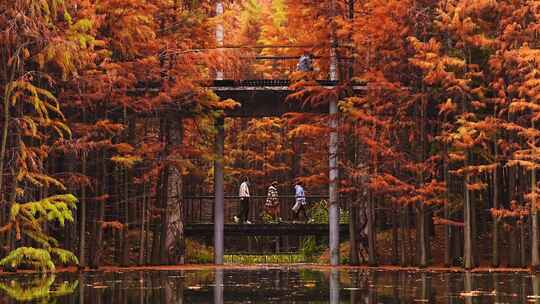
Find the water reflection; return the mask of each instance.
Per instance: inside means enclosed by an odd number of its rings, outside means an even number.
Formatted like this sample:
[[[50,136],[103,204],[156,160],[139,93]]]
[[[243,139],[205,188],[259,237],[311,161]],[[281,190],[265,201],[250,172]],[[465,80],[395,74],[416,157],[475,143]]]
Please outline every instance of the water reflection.
[[[0,281],[0,289],[5,297],[19,302],[50,303],[56,298],[71,294],[74,292],[78,285],[78,281],[76,280],[70,282],[66,281],[59,283],[56,282],[56,276],[49,274],[50,275],[36,276],[14,277]]]
[[[356,303],[367,304],[390,303],[443,303],[447,304],[468,303],[540,303],[540,276],[526,273],[470,273],[390,272],[359,270],[350,271],[328,270],[314,270],[290,267],[291,268],[265,268],[245,270],[231,269],[168,271],[153,271],[114,273],[60,274],[56,276],[14,275],[0,277],[0,304],[10,304],[19,302],[80,304],[89,303],[105,304],[114,303],[124,304],[183,303]]]

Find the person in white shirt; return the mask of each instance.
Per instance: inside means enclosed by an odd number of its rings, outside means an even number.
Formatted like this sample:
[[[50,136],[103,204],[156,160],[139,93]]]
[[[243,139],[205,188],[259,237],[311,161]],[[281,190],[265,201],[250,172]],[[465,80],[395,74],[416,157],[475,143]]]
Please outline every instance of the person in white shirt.
[[[242,182],[239,189],[240,205],[240,213],[238,218],[238,216],[234,216],[234,221],[237,223],[241,221],[246,224],[250,224],[252,223],[248,220],[249,212],[249,202],[250,198],[249,187],[249,181],[247,177],[243,177]]]
[[[293,221],[299,220],[299,216],[302,211],[305,221],[309,223],[311,221],[308,215],[307,216],[306,207],[307,203],[306,202],[305,193],[301,181],[297,181],[295,185],[295,203],[292,209],[294,213],[293,216]]]

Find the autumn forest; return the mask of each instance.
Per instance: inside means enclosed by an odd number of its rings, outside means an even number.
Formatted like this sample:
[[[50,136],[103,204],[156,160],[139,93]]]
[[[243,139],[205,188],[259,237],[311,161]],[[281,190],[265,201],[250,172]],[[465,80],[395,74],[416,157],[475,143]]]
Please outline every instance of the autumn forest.
[[[337,134],[337,189],[341,223],[348,225],[347,237],[341,238],[341,263],[350,265],[453,266],[470,269],[478,266],[540,268],[540,234],[537,168],[540,164],[540,51],[540,2],[531,0],[222,0],[13,0],[0,2],[0,88],[2,95],[0,129],[0,264],[5,271],[21,268],[52,270],[62,265],[96,268],[103,266],[172,265],[198,262],[203,252],[212,250],[212,238],[185,235],[185,227],[201,222],[212,223],[215,161],[224,163],[225,224],[238,212],[238,188],[244,176],[249,177],[252,196],[251,220],[260,224],[269,221],[259,213],[269,185],[276,180],[280,196],[294,195],[294,182],[303,182],[311,215],[318,224],[328,224],[329,188],[329,138]],[[221,98],[212,85],[215,78],[237,83],[248,80],[287,80],[291,94],[279,102],[303,110],[275,115],[226,115],[243,106],[236,98]],[[306,252],[307,239],[283,236],[255,238],[248,236],[227,238],[225,252],[258,252]],[[319,250],[314,261],[326,263],[328,237],[309,239]],[[313,56],[313,71],[297,71],[298,58],[307,52]],[[216,140],[221,120],[225,136],[223,158],[216,154]],[[287,222],[293,202],[282,199],[280,213]],[[338,114],[327,114],[330,102],[337,102]],[[337,85],[325,86],[319,81],[337,79]]]

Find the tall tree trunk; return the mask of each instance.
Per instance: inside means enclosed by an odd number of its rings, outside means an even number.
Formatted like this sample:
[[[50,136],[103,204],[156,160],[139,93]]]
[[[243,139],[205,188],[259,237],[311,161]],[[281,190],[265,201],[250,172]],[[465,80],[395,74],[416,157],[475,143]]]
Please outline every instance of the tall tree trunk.
[[[4,181],[3,176],[4,178],[4,167],[6,151],[8,139],[9,124],[10,120],[9,103],[9,99],[7,87],[3,97],[3,118],[2,137],[0,149],[0,204],[3,204],[5,198],[4,194],[5,192],[3,187]]]
[[[99,205],[95,223],[94,227],[95,237],[95,242],[96,250],[94,255],[92,255],[92,268],[98,268],[100,265],[101,256],[103,255],[103,229],[102,225],[104,220],[105,206],[105,201],[101,199],[98,203]],[[102,157],[101,161],[102,169],[101,191],[103,196],[107,194],[107,171],[106,152],[102,152]]]
[[[500,265],[499,246],[499,218],[493,215],[492,224],[492,263],[491,263],[493,267],[497,267]],[[493,201],[492,205],[494,209],[499,209],[499,190],[498,186],[499,180],[499,168],[497,167],[492,174],[493,175],[492,180],[492,201]],[[495,140],[494,148],[495,152],[495,159],[497,159],[497,145]]]
[[[399,262],[398,245],[398,220],[400,219],[398,215],[400,209],[396,206],[391,205],[391,210],[392,232],[392,257],[391,264],[396,266]]]
[[[123,168],[123,198],[124,204],[123,209],[124,217],[123,221],[124,225],[124,229],[122,231],[122,249],[120,265],[127,266],[129,263],[129,254],[130,250],[129,233],[129,224],[131,220],[130,213],[131,209],[129,205],[130,201],[130,188],[133,181],[131,172],[132,168]],[[131,119],[128,121],[127,113],[127,109],[124,105],[124,119],[123,117],[124,124],[127,124],[127,141],[130,145],[134,145],[135,135],[135,121]]]
[[[539,240],[539,232],[538,217],[536,193],[536,170],[534,167],[531,171],[531,194],[532,192],[531,201],[531,221],[532,225],[531,242],[531,266],[533,270],[540,270]],[[532,120],[532,128],[535,128],[534,120]],[[536,144],[536,140],[534,140],[533,145],[535,148]],[[538,281],[537,277],[534,278]]]
[[[470,192],[468,188],[470,181],[470,177],[468,172],[465,173],[463,189],[464,193],[464,229],[464,267],[467,269],[471,269],[474,263],[472,253],[472,230],[471,223],[472,225],[471,216],[471,205]],[[466,152],[465,169],[468,165],[468,152]]]
[[[157,197],[156,200],[156,204],[158,208],[159,217],[155,219],[152,236],[153,236],[152,245],[152,264],[157,265],[161,264],[165,258],[165,235],[167,228],[165,224],[167,214],[166,209],[166,196],[165,198],[168,176],[168,171],[165,164],[165,167],[161,169],[157,183],[156,192]],[[160,120],[160,141],[165,144],[161,156],[162,161],[165,161],[167,153],[166,136],[168,120],[165,117]]]
[[[179,153],[168,154],[169,160],[173,165],[167,165],[168,174],[167,199],[167,216],[165,242],[165,247],[168,254],[168,264],[183,264],[185,255],[184,224],[182,216],[182,176],[178,167],[180,164],[174,165],[174,161],[180,161]],[[182,145],[183,137],[183,125],[181,120],[176,119],[169,122],[168,143],[172,149],[174,147],[178,148]]]
[[[349,257],[350,265],[360,265],[358,250],[358,246],[357,233],[358,228],[357,221],[358,217],[357,213],[358,209],[356,205],[356,199],[350,204],[349,223],[349,240],[350,246]]]
[[[429,237],[427,233],[426,224],[426,217],[425,202],[420,201],[417,202],[418,214],[418,224],[417,228],[418,234],[418,239],[417,243],[419,247],[417,252],[419,256],[418,257],[418,263],[420,267],[426,267],[428,263],[427,259],[428,255],[427,251],[429,246],[428,241]],[[424,163],[426,156],[426,140],[425,136],[426,121],[425,108],[427,105],[425,98],[422,98],[420,113],[420,136],[421,140],[420,149],[420,163]],[[424,186],[424,173],[421,168],[418,178],[418,182],[420,186]]]
[[[80,234],[79,241],[80,239],[79,254],[79,259],[80,267],[85,268],[86,266],[86,249],[85,251],[86,245],[86,186],[84,183],[81,188],[81,194],[80,203],[81,207],[80,228]],[[83,151],[82,156],[81,164],[82,168],[82,176],[86,176],[87,172],[86,163],[87,153]]]
[[[368,235],[368,264],[371,266],[377,266],[376,248],[376,244],[375,221],[374,198],[374,194],[370,192],[369,196],[368,205],[367,219]]]
[[[443,169],[443,173],[444,179],[446,185],[445,196],[445,202],[443,207],[444,217],[445,219],[450,220],[451,215],[450,212],[450,179],[449,170],[448,147],[446,143],[444,145]],[[447,268],[452,265],[452,259],[451,255],[452,249],[451,244],[452,246],[451,237],[452,227],[449,225],[444,225],[444,264]]]
[[[122,173],[123,186],[122,188],[123,192],[122,199],[124,203],[123,208],[123,224],[124,229],[121,230],[122,236],[122,248],[120,262],[120,266],[127,266],[129,263],[129,252],[130,246],[128,238],[129,226],[129,188],[130,184],[129,183],[129,179],[128,175],[129,173],[127,168],[122,169],[123,175]]]
[[[518,238],[517,231],[517,219],[510,219],[511,227],[511,231],[509,231],[509,241],[511,250],[509,250],[509,266],[514,267],[518,266],[519,254],[519,243],[517,242]],[[516,186],[516,167],[510,167],[508,171],[509,177],[509,197],[510,201],[509,204],[510,208],[514,208],[511,206],[515,206],[516,194],[517,191]]]
[[[145,226],[146,222],[147,196],[147,189],[146,182],[143,181],[143,194],[142,198],[141,217],[141,223],[139,241],[140,246],[139,247],[139,251],[138,264],[143,266],[144,262],[145,244]]]
[[[407,254],[406,256],[407,249],[406,245],[407,227],[407,218],[406,220],[407,213],[407,209],[405,205],[398,209],[400,210],[400,227],[401,225],[400,234],[400,265],[402,266],[406,266],[407,264]]]

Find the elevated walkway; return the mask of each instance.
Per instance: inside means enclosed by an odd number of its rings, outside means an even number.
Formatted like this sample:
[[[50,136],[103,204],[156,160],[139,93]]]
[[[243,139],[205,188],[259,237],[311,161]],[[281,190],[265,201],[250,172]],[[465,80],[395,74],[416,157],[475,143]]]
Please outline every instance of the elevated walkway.
[[[304,224],[282,223],[280,224],[224,224],[224,234],[227,236],[305,236],[309,235],[316,236],[328,236],[329,232],[329,224]],[[184,232],[187,237],[198,236],[206,236],[211,237],[214,233],[214,224],[191,224],[184,227]],[[347,224],[340,224],[339,229],[340,236],[347,237],[349,232]]]
[[[231,110],[226,111],[227,117],[267,117],[280,116],[288,112],[307,112],[324,114],[328,112],[328,107],[313,108],[304,106],[299,102],[286,102],[287,96],[294,92],[290,87],[290,81],[281,79],[275,80],[261,79],[263,80],[215,80],[208,86],[222,99],[232,99],[240,103],[241,107]],[[339,84],[337,81],[325,80],[318,80],[317,82],[322,88],[329,89],[335,88]],[[368,89],[364,82],[351,85],[351,89],[355,92],[364,91]]]

